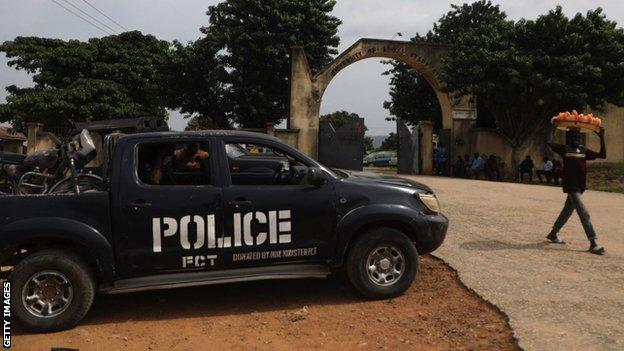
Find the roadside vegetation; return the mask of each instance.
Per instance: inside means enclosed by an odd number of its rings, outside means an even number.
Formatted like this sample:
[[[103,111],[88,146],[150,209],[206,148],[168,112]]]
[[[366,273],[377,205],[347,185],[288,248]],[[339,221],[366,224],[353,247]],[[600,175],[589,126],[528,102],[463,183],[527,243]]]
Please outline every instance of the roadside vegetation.
[[[589,189],[610,192],[624,193],[624,163],[619,165],[608,165],[588,168],[587,181],[587,185]]]

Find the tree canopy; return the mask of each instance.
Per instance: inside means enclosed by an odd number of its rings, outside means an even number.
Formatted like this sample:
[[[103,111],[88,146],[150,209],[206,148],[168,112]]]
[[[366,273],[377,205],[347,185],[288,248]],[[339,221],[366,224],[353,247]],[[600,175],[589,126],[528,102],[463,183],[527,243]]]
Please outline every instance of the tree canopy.
[[[444,61],[444,67],[441,73],[449,91],[475,95],[492,112],[498,132],[509,141],[514,151],[513,162],[517,165],[519,149],[538,132],[546,128],[552,115],[559,111],[572,109],[583,110],[589,108],[600,109],[605,101],[624,106],[624,30],[617,28],[615,22],[607,20],[601,9],[589,11],[586,15],[578,14],[570,19],[563,14],[561,7],[558,7],[534,20],[522,20],[514,22],[503,19],[465,31],[459,35]]]
[[[369,152],[373,150],[374,150],[374,140],[371,136],[367,136],[365,135],[363,140],[363,144],[365,152]]]
[[[343,111],[336,111],[332,113],[320,116],[320,122],[330,122],[336,130],[346,123],[352,121],[356,121],[361,118],[358,114],[342,110]]]
[[[390,100],[384,102],[384,108],[388,109],[391,115],[390,120],[394,120],[398,117],[410,125],[414,125],[423,120],[435,121],[435,128],[439,130],[442,126],[440,106],[434,91],[421,74],[403,62],[387,61],[393,67],[382,74],[390,76]],[[470,4],[451,5],[451,10],[445,14],[434,24],[432,29],[424,35],[417,34],[410,40],[417,42],[428,42],[452,45],[460,34],[468,30],[482,28],[490,23],[494,23],[506,18],[505,13],[501,11],[498,5],[494,5],[489,1],[481,0]]]
[[[441,128],[442,121],[440,104],[432,88],[422,75],[405,63],[401,62],[386,62],[392,65],[392,68],[385,72],[384,75],[390,75],[390,89],[389,93],[391,100],[383,102],[383,107],[389,111],[390,115],[386,120],[393,121],[399,118],[409,125],[413,126],[423,120],[434,121],[436,124],[436,128]]]
[[[382,151],[391,150],[397,150],[398,142],[398,136],[395,132],[390,132],[388,138],[384,139],[378,150]]]
[[[218,129],[220,128],[211,118],[198,115],[193,116],[189,115],[185,116],[188,120],[187,125],[184,130],[187,131],[193,131],[213,129]]]
[[[23,129],[26,122],[42,122],[49,126],[64,126],[68,120],[81,121],[140,117],[145,116],[166,118],[165,102],[162,98],[162,77],[160,67],[166,61],[169,49],[169,44],[150,35],[144,35],[136,31],[100,38],[93,38],[87,41],[50,39],[34,37],[19,37],[0,45],[0,50],[6,54],[9,66],[24,70],[32,75],[34,87],[23,88],[12,85],[6,88],[8,94],[6,104],[0,104],[0,122],[11,122],[15,127]]]
[[[217,128],[231,128],[231,104],[225,93],[227,87],[225,82],[227,78],[227,72],[220,63],[217,54],[220,49],[216,44],[208,40],[198,40],[184,45],[180,42],[174,41],[171,53],[163,69],[165,77],[165,91],[167,106],[174,109],[179,109],[187,118],[199,121],[202,126],[209,126]]]
[[[287,117],[289,93],[290,55],[292,46],[304,46],[312,70],[320,70],[336,53],[339,39],[336,35],[340,20],[331,15],[335,0],[234,0],[222,2],[208,9],[209,25],[200,30],[205,34],[199,40],[185,44],[174,41],[173,45],[137,31],[83,41],[51,39],[32,37],[19,37],[0,46],[9,59],[9,65],[32,74],[35,86],[31,88],[8,86],[7,103],[0,105],[0,122],[10,121],[20,129],[29,121],[43,122],[49,126],[62,126],[67,120],[80,121],[148,116],[166,118],[166,107],[179,110],[190,118],[195,117],[205,125],[227,128],[235,124],[244,127],[264,127],[267,122],[278,123]]]
[[[331,60],[332,55],[337,54],[339,39],[336,34],[341,21],[330,14],[335,4],[335,0],[231,0],[209,7],[207,14],[210,19],[210,24],[201,30],[206,36],[199,40],[209,42],[219,50],[218,59],[228,73],[224,83],[227,87],[226,96],[231,103],[226,110],[226,114],[231,115],[232,121],[244,127],[264,127],[268,121],[278,123],[287,117],[289,96],[290,56],[292,46],[304,46],[308,61],[313,72],[318,70]]]

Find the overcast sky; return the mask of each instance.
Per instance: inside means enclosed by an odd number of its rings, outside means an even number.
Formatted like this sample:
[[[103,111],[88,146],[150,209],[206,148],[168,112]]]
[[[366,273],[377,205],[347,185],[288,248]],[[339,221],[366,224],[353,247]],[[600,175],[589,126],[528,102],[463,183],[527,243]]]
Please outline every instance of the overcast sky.
[[[341,41],[340,50],[345,49],[360,37],[391,39],[396,32],[403,33],[405,40],[417,32],[425,33],[439,17],[449,10],[451,3],[464,3],[460,1],[447,2],[438,0],[427,1],[417,0],[338,0],[333,13],[344,22],[338,30]],[[175,39],[186,42],[200,37],[199,27],[209,24],[205,13],[209,5],[220,2],[216,0],[88,0],[91,4],[128,29],[141,31],[169,41]],[[381,103],[388,98],[388,78],[381,75],[385,67],[376,59],[368,59],[350,66],[337,75],[325,93],[321,112],[326,113],[344,109],[358,113],[363,117],[371,135],[387,134],[395,129],[392,123],[384,121],[387,114]],[[50,0],[0,0],[0,43],[18,36],[37,36],[67,39],[85,39],[107,35],[68,12]],[[548,0],[513,0],[509,1],[496,1],[511,19],[534,18],[561,3],[565,12],[569,15],[599,7],[604,9],[609,19],[614,20],[620,24],[624,23],[624,0],[587,1],[581,0],[554,1]],[[32,85],[31,79],[25,74],[8,67],[6,57],[0,53],[0,102],[4,102],[6,97],[5,86],[13,84],[20,86]],[[116,27],[81,0],[55,0],[66,7],[80,14],[69,2],[114,28]],[[172,129],[181,130],[186,124],[179,114],[173,112],[169,122]]]

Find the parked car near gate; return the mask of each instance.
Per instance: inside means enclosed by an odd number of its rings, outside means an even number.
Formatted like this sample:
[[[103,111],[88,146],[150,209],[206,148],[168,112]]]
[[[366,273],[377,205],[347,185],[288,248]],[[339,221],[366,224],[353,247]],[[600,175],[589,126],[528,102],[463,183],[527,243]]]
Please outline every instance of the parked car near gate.
[[[379,152],[374,152],[364,157],[363,162],[363,166],[370,167],[374,166],[379,167],[389,166],[392,158],[396,158],[396,151],[377,151]]]
[[[393,155],[389,161],[389,166],[396,167],[398,164],[398,158],[396,154],[394,156]]]
[[[417,274],[418,255],[433,251],[440,246],[446,235],[448,220],[440,211],[438,200],[429,187],[411,180],[385,175],[329,169],[276,139],[262,134],[232,131],[146,133],[105,138],[102,170],[103,188],[70,194],[18,195],[0,196],[0,265],[10,269],[0,273],[11,282],[12,315],[27,328],[37,331],[50,331],[71,328],[87,314],[97,293],[110,294],[265,279],[322,278],[335,271],[344,270],[351,285],[364,297],[375,299],[398,296],[408,288]],[[257,154],[248,150],[264,150]]]

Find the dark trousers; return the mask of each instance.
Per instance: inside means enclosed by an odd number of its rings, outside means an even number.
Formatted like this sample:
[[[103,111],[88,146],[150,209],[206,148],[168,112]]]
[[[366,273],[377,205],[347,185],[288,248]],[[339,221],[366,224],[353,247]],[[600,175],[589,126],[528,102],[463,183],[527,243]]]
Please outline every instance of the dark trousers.
[[[554,172],[550,171],[537,170],[536,172],[535,172],[540,182],[545,182],[542,180],[542,176],[544,176],[546,184],[552,181],[553,183],[557,183],[554,177]]]
[[[532,169],[528,169],[520,168],[519,171],[519,182],[523,182],[524,180],[524,174],[528,174],[529,175],[529,179],[532,183],[533,179],[533,173]]]
[[[446,162],[437,162],[437,161],[433,163],[435,166],[434,175],[439,175],[446,176]]]
[[[564,207],[562,210],[553,227],[553,231],[558,232],[565,224],[575,210],[579,216],[581,222],[585,232],[589,240],[595,240],[596,236],[593,226],[591,222],[589,213],[587,209],[584,205],[581,199],[581,194],[577,192],[568,193]]]
[[[500,180],[501,179],[499,167],[486,167],[485,170],[487,177],[490,181]]]

